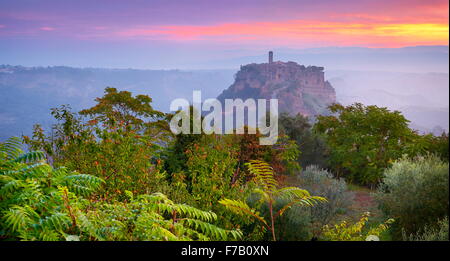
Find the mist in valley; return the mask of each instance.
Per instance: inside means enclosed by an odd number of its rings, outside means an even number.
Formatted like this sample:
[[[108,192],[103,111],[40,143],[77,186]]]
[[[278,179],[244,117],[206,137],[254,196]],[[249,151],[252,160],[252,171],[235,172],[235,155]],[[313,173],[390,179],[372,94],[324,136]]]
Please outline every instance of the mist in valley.
[[[78,68],[60,66],[46,67],[27,67],[8,65],[0,65],[0,140],[4,140],[10,136],[27,135],[31,133],[33,124],[39,123],[48,129],[54,122],[50,114],[50,109],[65,104],[70,104],[75,112],[95,104],[94,99],[103,95],[104,87],[109,86],[122,90],[130,91],[134,94],[146,94],[153,98],[153,106],[160,111],[168,112],[171,100],[178,98],[192,100],[192,90],[202,90],[202,99],[214,98],[233,83],[235,74],[241,65],[266,62],[266,52],[256,56],[244,56],[193,65],[193,68],[205,68],[194,70],[183,69],[165,70]],[[435,47],[420,47],[375,49],[365,48],[323,48],[300,50],[283,50],[275,51],[275,60],[294,61],[300,64],[321,66],[325,66],[325,77],[335,89],[338,102],[347,105],[358,102],[368,105],[375,105],[401,111],[411,122],[409,126],[423,133],[432,132],[437,135],[449,130],[449,83],[448,64],[448,45]]]

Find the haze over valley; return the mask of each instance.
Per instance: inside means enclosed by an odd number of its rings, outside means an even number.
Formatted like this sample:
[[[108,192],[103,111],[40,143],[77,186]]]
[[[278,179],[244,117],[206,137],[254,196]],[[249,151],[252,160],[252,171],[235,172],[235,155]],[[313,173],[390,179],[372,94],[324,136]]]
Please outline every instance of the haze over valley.
[[[74,111],[93,106],[95,97],[101,96],[105,87],[110,86],[137,94],[149,94],[153,99],[154,108],[167,112],[171,101],[177,98],[184,98],[192,100],[192,90],[202,90],[203,99],[216,97],[232,84],[239,67],[223,69],[199,70],[157,70],[78,68],[62,66],[44,67],[29,67],[4,65],[0,67],[0,94],[2,106],[0,113],[0,140],[15,135],[30,134],[34,123],[40,123],[46,127],[53,123],[49,109],[64,104],[70,104]],[[449,75],[438,68],[448,67],[448,46],[437,46],[435,47],[412,47],[396,49],[372,50],[368,48],[359,48],[356,53],[344,48],[325,48],[309,49],[296,52],[304,54],[291,55],[275,52],[275,60],[294,61],[303,65],[325,66],[325,77],[335,89],[337,102],[347,105],[357,102],[387,107],[393,110],[400,110],[411,122],[412,127],[422,132],[432,132],[436,134],[449,129]],[[255,57],[246,56],[226,62],[216,61],[217,67],[227,68],[230,64],[241,64],[265,62],[267,58],[267,52]],[[380,52],[393,54],[379,57]],[[403,59],[393,59],[393,57],[403,57]],[[371,62],[363,63],[364,59]],[[404,51],[409,50],[408,56]]]

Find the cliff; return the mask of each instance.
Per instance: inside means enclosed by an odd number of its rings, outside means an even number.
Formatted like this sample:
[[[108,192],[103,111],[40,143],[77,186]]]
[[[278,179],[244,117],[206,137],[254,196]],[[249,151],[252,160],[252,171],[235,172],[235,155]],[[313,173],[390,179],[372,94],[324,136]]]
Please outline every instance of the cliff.
[[[248,98],[261,99],[269,99],[277,98],[279,105],[279,112],[287,112],[293,115],[299,113],[308,116],[315,116],[321,114],[326,113],[328,105],[336,101],[336,96],[335,91],[329,82],[324,80],[324,67],[310,66],[306,67],[293,62],[272,62],[269,55],[269,62],[260,64],[249,64],[241,67],[236,74],[234,83],[227,89],[222,92],[218,97],[219,100],[240,98],[244,100]]]

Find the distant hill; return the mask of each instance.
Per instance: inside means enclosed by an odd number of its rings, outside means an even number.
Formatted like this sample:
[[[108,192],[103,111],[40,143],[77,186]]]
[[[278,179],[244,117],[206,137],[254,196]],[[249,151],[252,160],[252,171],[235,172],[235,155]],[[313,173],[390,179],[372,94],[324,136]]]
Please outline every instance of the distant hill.
[[[49,128],[53,122],[49,109],[64,104],[70,104],[75,111],[92,106],[95,98],[103,95],[103,91],[106,86],[111,86],[123,90],[130,91],[134,94],[149,94],[153,99],[154,108],[168,112],[171,100],[178,98],[184,98],[192,100],[192,90],[201,90],[205,98],[213,98],[232,83],[234,70],[220,70],[208,71],[204,70],[192,71],[166,70],[103,69],[62,67],[29,67],[0,65],[0,141],[12,135],[30,134],[33,124],[40,123]]]
[[[206,48],[192,52],[179,51],[173,54],[151,52],[146,47],[145,49],[125,50],[129,55],[113,57],[106,57],[103,51],[89,52],[89,56],[85,54],[78,57],[71,53],[56,51],[53,56],[49,56],[47,52],[39,52],[31,48],[29,52],[21,53],[13,50],[9,52],[2,52],[0,56],[0,63],[18,64],[30,67],[42,65],[64,65],[76,67],[118,68],[125,69],[129,68],[142,69],[180,69],[184,70],[215,69],[229,69],[237,71],[241,65],[253,63],[262,63],[266,61],[266,51],[259,48],[239,48],[220,50]],[[299,48],[277,48],[273,50],[275,54],[275,60],[294,61],[300,64],[321,66],[331,70],[387,71],[394,72],[404,72],[421,73],[436,72],[445,73],[449,71],[449,45],[445,46],[414,46],[398,48],[337,47]],[[6,45],[0,43],[0,50]]]
[[[167,112],[171,101],[176,98],[184,98],[192,100],[192,90],[202,90],[202,99],[216,97],[233,84],[237,69],[223,70],[152,70],[83,68],[64,67],[31,67],[0,65],[0,141],[14,135],[30,134],[34,123],[40,123],[48,128],[53,122],[49,109],[64,104],[70,104],[75,111],[92,106],[95,98],[103,95],[103,91],[106,86],[111,86],[138,94],[147,94],[152,97],[155,108]],[[384,106],[402,111],[411,122],[411,126],[424,132],[443,129],[449,130],[449,73],[436,73],[420,72],[416,73],[386,72],[381,66],[379,71],[349,70],[326,70],[324,82],[328,80],[335,90],[337,101],[344,104],[359,102]],[[285,105],[289,103],[289,92],[280,90],[275,94]],[[318,105],[311,102],[311,106]],[[323,66],[320,62],[315,64]]]

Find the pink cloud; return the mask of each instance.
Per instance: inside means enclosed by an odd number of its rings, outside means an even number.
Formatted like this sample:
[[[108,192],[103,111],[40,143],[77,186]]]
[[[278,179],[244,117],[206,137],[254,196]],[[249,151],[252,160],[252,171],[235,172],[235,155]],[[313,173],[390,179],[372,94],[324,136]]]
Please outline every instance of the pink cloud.
[[[377,1],[340,1],[326,0],[315,3],[291,2],[272,4],[268,1],[254,0],[254,4],[249,0],[247,4],[242,4],[242,8],[238,10],[230,4],[219,4],[222,8],[208,4],[195,6],[191,4],[181,5],[168,5],[163,3],[144,5],[124,4],[124,8],[96,5],[91,9],[66,9],[62,12],[37,11],[31,8],[24,10],[17,9],[11,12],[0,11],[0,16],[9,19],[1,22],[8,27],[2,31],[2,38],[11,35],[28,35],[34,37],[68,37],[85,41],[93,40],[106,41],[139,40],[148,41],[170,41],[208,44],[247,44],[253,46],[260,44],[275,45],[286,47],[307,47],[323,45],[351,45],[395,47],[399,46],[429,44],[448,45],[448,0],[435,0],[423,1],[419,0]],[[52,33],[44,33],[40,31],[55,31]],[[15,25],[14,21],[20,22]]]
[[[43,31],[53,31],[56,29],[52,27],[48,27],[46,26],[44,27],[40,27],[39,29]]]
[[[296,20],[276,22],[230,23],[211,25],[176,25],[154,26],[134,28],[113,32],[113,37],[128,39],[135,38],[155,40],[196,41],[249,43],[258,42],[288,46],[303,44],[361,45],[379,47],[385,46],[394,47],[421,44],[446,44],[448,40],[448,23],[423,23],[419,22],[403,23],[394,22],[384,18],[368,17],[360,15],[353,15],[371,21],[349,22],[331,22]]]

